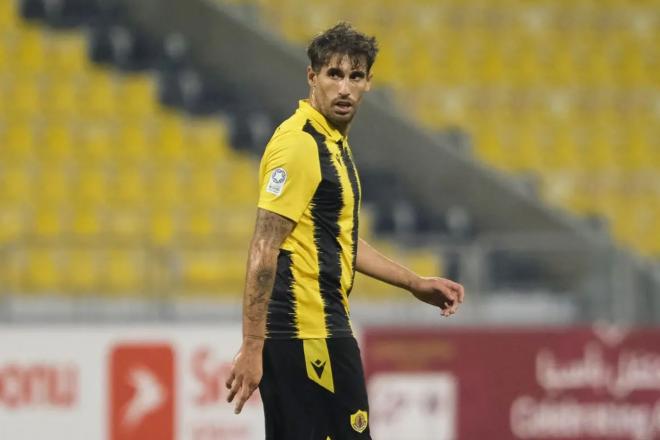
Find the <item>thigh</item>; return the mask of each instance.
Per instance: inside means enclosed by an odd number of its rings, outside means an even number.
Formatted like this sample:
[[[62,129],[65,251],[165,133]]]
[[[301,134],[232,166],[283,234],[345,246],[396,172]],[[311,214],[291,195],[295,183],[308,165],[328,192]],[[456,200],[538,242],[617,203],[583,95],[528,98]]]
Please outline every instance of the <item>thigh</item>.
[[[335,392],[332,398],[332,405],[327,412],[332,415],[330,437],[334,440],[345,440],[356,439],[365,440],[370,439],[369,418],[369,407],[364,375],[359,348],[354,338],[327,339],[329,353],[332,360]]]
[[[305,360],[303,340],[275,340],[267,339],[264,344],[263,361],[263,376],[259,387],[264,409],[266,428],[266,440],[327,440],[327,418],[323,411],[325,404],[324,390],[308,377],[308,371]]]

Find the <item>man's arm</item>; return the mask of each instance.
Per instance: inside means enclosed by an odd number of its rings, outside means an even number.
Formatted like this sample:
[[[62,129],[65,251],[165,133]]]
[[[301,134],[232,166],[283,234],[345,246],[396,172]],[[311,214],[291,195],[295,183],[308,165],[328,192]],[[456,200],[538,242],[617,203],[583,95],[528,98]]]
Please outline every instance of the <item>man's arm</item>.
[[[238,395],[235,410],[236,414],[240,413],[244,404],[259,384],[262,374],[262,353],[266,329],[266,319],[268,306],[275,279],[280,246],[296,225],[293,221],[272,212],[258,208],[255,230],[249,248],[243,304],[243,340],[241,348],[234,361],[231,373],[226,383],[227,388],[231,390],[227,399],[229,403]]]
[[[442,311],[443,316],[449,316],[457,311],[459,304],[463,302],[464,296],[464,287],[454,281],[437,277],[421,277],[410,270],[386,257],[369,245],[366,241],[359,238],[356,262],[356,270],[361,273],[392,285],[409,291],[418,299],[429,304],[439,307]]]

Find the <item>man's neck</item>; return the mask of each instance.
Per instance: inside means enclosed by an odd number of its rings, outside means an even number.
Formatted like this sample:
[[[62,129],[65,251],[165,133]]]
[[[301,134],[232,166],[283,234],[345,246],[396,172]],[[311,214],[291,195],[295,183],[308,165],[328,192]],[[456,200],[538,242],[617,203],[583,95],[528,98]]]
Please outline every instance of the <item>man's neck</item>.
[[[324,114],[321,111],[317,106],[311,95],[308,97],[308,101],[312,107],[320,114],[324,117],[328,125],[333,128],[340,132],[345,138],[350,128],[350,122],[345,124],[341,126],[335,124]]]

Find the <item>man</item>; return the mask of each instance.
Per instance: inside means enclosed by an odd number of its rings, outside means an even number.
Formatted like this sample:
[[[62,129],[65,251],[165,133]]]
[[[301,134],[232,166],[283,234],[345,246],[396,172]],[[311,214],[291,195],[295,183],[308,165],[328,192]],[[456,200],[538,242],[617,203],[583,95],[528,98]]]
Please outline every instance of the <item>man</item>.
[[[226,385],[230,389],[228,402],[237,397],[235,412],[239,412],[258,385],[263,399],[267,440],[326,440],[369,439],[368,404],[359,350],[351,329],[348,300],[356,271],[408,290],[420,300],[439,307],[445,317],[455,313],[464,296],[462,285],[443,278],[421,277],[383,256],[358,237],[358,223],[361,188],[346,134],[364,95],[371,87],[371,69],[378,51],[375,38],[366,36],[345,23],[340,23],[314,39],[307,50],[311,65],[307,69],[307,80],[310,87],[309,99],[301,101],[295,114],[279,126],[265,149],[260,168],[260,192],[256,224],[249,251],[243,307],[243,342]]]

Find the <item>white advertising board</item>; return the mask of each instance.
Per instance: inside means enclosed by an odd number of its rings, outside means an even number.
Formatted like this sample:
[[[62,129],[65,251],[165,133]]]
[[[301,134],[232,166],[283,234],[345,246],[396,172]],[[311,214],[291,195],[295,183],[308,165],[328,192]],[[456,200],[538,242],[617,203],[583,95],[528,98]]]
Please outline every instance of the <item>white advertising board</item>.
[[[264,438],[263,417],[258,391],[249,401],[240,415],[233,415],[233,406],[226,402],[227,392],[224,385],[233,358],[240,344],[240,328],[236,326],[127,326],[74,327],[0,327],[0,439],[5,440],[101,440],[174,439],[197,440],[255,440]]]

